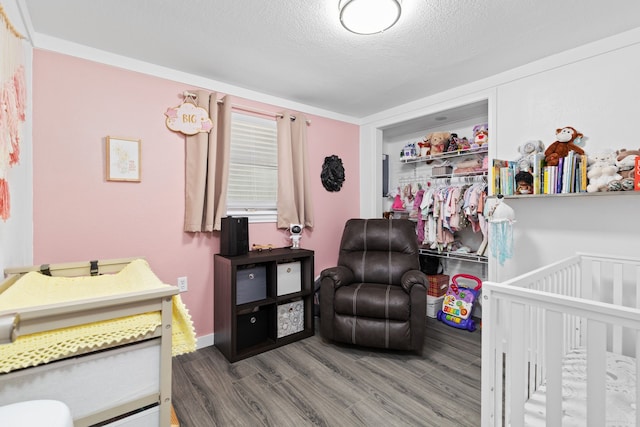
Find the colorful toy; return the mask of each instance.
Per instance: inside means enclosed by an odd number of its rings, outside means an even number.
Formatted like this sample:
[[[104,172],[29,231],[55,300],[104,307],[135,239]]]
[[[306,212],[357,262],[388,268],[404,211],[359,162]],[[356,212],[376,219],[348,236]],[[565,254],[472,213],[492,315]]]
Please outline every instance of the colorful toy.
[[[273,247],[272,244],[255,244],[255,242],[252,246],[252,251],[256,251],[261,252],[264,250],[272,251]]]
[[[482,282],[478,277],[466,274],[457,274],[452,277],[450,285],[444,297],[442,310],[437,313],[437,319],[448,325],[461,329],[466,329],[471,332],[476,329],[475,321],[471,317],[474,303],[477,298],[481,288]],[[471,288],[459,285],[457,280],[460,278],[468,279],[474,281],[478,284],[475,288]]]

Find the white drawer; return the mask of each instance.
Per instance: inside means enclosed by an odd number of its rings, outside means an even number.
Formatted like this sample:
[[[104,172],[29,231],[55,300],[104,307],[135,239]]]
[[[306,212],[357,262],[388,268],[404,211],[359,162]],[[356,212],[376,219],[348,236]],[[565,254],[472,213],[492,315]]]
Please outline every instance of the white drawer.
[[[282,263],[277,265],[277,295],[279,296],[302,291],[301,290],[301,267],[300,262],[292,262],[288,263]]]

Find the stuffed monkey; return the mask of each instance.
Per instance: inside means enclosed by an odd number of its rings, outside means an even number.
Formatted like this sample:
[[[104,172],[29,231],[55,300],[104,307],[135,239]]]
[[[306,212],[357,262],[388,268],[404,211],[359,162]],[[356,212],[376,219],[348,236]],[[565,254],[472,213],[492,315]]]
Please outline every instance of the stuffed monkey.
[[[550,145],[545,151],[545,160],[547,166],[558,166],[560,158],[566,157],[569,151],[574,151],[581,155],[585,152],[575,143],[583,137],[583,134],[579,133],[572,127],[565,127],[556,130],[556,136],[557,140]]]

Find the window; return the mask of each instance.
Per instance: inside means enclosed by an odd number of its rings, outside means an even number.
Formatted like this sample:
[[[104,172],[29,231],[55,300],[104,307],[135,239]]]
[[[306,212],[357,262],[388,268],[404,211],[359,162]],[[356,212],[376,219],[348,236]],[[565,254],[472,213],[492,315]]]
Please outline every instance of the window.
[[[276,121],[234,112],[232,115],[230,161],[227,201],[227,215],[234,216],[247,216],[250,222],[274,222],[277,218],[277,134]]]

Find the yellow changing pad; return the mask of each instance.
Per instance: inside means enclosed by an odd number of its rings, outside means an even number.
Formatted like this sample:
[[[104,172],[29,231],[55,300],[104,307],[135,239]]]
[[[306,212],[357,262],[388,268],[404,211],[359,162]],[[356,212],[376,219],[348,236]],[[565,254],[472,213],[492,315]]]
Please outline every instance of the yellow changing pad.
[[[12,343],[0,346],[0,373],[45,363],[77,353],[140,338],[153,331],[162,324],[160,312],[151,312],[138,315],[125,317],[68,328],[22,336]],[[125,266],[119,273],[97,276],[67,277],[53,277],[34,272],[27,273],[0,295],[0,311],[8,310],[17,311],[22,308],[114,295],[169,286],[163,283],[153,272],[145,259],[137,259]],[[174,295],[172,313],[172,355],[177,355],[195,351],[196,345],[195,332],[191,318],[179,295]]]

